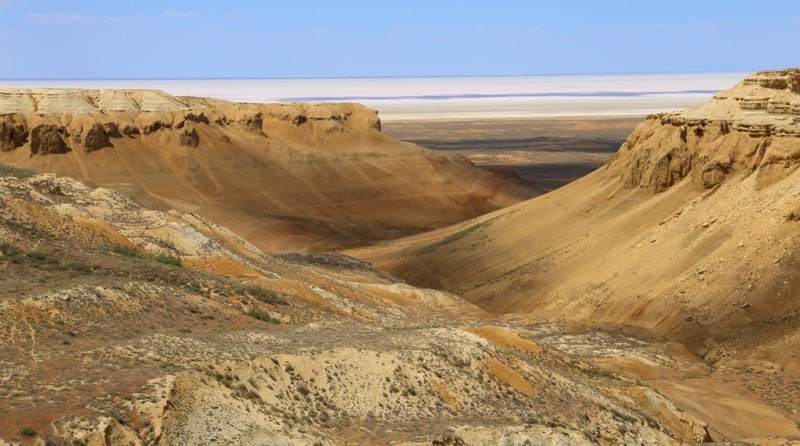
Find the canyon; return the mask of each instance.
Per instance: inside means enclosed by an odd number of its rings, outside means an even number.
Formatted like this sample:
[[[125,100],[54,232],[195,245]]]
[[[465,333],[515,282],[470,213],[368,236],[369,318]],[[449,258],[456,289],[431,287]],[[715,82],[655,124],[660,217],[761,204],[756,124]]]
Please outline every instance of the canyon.
[[[0,338],[6,347],[0,355],[0,444],[308,444],[480,445],[499,444],[791,444],[800,440],[800,359],[800,307],[797,270],[800,211],[800,69],[754,73],[704,106],[646,117],[602,168],[542,196],[515,177],[493,174],[460,157],[445,157],[383,135],[377,113],[356,104],[239,104],[201,98],[173,97],[159,91],[69,90],[0,90],[0,266]]]

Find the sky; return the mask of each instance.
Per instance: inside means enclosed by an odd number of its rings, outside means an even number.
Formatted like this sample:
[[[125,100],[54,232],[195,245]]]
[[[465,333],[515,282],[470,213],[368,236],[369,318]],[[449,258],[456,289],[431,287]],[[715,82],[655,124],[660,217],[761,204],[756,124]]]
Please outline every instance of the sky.
[[[472,0],[397,0],[209,1],[139,0],[0,0],[0,38],[4,59],[0,66],[0,79],[148,79],[289,78],[517,75],[752,71],[800,66],[800,3],[795,0],[672,0],[668,1],[622,0]]]

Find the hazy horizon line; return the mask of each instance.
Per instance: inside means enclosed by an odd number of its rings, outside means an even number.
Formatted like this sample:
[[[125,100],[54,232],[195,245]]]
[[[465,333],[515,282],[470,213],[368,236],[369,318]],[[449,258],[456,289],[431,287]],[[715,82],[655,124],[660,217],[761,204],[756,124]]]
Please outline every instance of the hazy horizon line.
[[[771,71],[769,70],[712,70],[707,71],[641,72],[609,72],[585,73],[500,74],[465,74],[443,75],[400,75],[394,76],[390,75],[360,76],[305,76],[291,77],[287,76],[269,77],[151,77],[133,77],[61,78],[0,78],[0,82],[27,81],[174,81],[227,80],[326,80],[349,79],[426,79],[449,78],[503,78],[526,77],[565,77],[598,76],[657,75],[708,74],[753,73],[759,71]]]

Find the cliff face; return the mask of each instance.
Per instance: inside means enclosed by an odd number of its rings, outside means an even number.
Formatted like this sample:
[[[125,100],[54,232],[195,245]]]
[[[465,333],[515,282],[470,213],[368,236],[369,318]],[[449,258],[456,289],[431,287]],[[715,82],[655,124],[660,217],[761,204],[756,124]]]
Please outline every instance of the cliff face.
[[[643,187],[655,192],[663,192],[688,176],[695,187],[709,189],[717,186],[730,176],[756,174],[756,188],[761,188],[779,181],[794,172],[800,162],[800,69],[756,73],[748,77],[732,88],[717,94],[709,104],[679,112],[649,116],[646,122],[640,125],[609,164],[609,169],[622,178],[627,187]]]
[[[149,206],[190,210],[227,225],[264,249],[275,251],[326,250],[400,236],[462,220],[532,196],[530,190],[475,167],[453,163],[418,146],[393,140],[381,134],[378,113],[357,104],[240,104],[202,98],[176,98],[159,91],[91,90],[41,90],[0,90],[0,160],[30,168],[62,174],[117,188]]]

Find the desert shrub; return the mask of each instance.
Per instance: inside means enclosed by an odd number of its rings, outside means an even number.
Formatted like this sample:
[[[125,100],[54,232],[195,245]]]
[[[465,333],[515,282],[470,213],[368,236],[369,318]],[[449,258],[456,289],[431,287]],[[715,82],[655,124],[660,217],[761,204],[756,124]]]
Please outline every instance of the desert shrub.
[[[182,266],[182,262],[180,258],[168,255],[160,254],[152,258],[161,263],[174,266],[180,267]]]
[[[249,316],[262,321],[271,323],[275,324],[279,324],[281,322],[277,319],[272,317],[269,313],[253,309],[245,313]]]
[[[126,256],[135,257],[139,257],[140,253],[138,249],[133,246],[117,245],[113,245],[111,248],[111,252],[121,254]]]
[[[81,262],[70,262],[66,264],[67,268],[75,272],[80,273],[92,273],[92,267],[88,265]]]
[[[197,280],[193,280],[183,284],[183,287],[189,291],[196,293],[201,293],[203,290],[202,284]]]
[[[34,261],[40,262],[44,261],[47,257],[48,256],[44,253],[36,251],[31,251],[26,254],[26,257]]]
[[[21,250],[14,245],[7,243],[0,243],[0,252],[2,252],[4,256],[12,257],[21,254]]]
[[[0,252],[3,252],[3,257],[16,264],[20,264],[25,261],[25,257],[20,249],[13,245],[6,243],[2,243],[0,246]]]
[[[270,304],[282,304],[286,302],[274,291],[250,284],[236,284],[232,287],[234,292],[242,294],[246,294],[262,302]]]
[[[38,173],[29,169],[21,168],[3,163],[0,163],[0,176],[9,176],[14,177],[20,179],[26,179],[32,177]]]
[[[36,432],[34,428],[30,426],[24,426],[20,428],[19,433],[24,436],[35,436]]]

